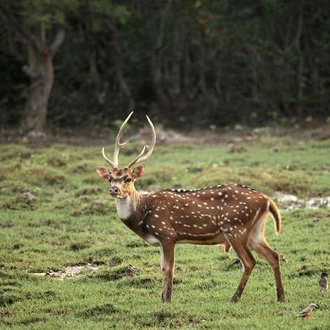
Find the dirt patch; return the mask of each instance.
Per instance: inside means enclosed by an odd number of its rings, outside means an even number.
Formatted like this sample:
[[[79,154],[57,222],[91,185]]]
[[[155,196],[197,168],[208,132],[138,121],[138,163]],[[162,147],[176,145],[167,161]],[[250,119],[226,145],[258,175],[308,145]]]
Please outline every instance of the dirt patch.
[[[37,148],[48,147],[54,144],[66,144],[80,146],[97,146],[102,145],[106,146],[114,143],[118,129],[103,129],[99,130],[87,129],[58,129],[56,130],[49,130],[45,132],[32,132],[26,133],[16,130],[12,130],[0,131],[0,144],[19,144]],[[156,125],[157,145],[194,144],[202,144],[225,143],[232,141],[235,139],[238,141],[245,140],[244,135],[250,135],[246,133],[231,131],[224,132],[220,135],[212,131],[209,132],[196,130],[193,132],[166,130],[160,125]],[[124,133],[123,140],[134,142],[148,143],[151,137],[150,127],[144,127],[133,131]]]
[[[276,202],[285,210],[304,209],[330,208],[330,196],[324,197],[314,197],[306,199],[302,199],[297,197],[297,196],[280,192],[275,192],[274,196],[273,197]]]
[[[95,272],[100,269],[100,266],[95,265],[91,264],[87,264],[85,265],[81,265],[67,266],[65,270],[64,271],[60,271],[46,270],[45,272],[39,273],[33,273],[34,275],[41,276],[49,276],[59,280],[63,280],[67,278],[77,277],[77,276],[81,275],[82,272],[88,271]]]
[[[283,125],[281,126],[277,125],[258,127],[244,127],[239,125],[235,127],[220,127],[213,129],[199,129],[196,125],[193,129],[183,128],[180,131],[176,130],[166,129],[160,124],[155,123],[157,138],[157,145],[185,144],[190,143],[197,145],[221,145],[232,144],[236,147],[243,144],[256,140],[265,135],[272,136],[285,136],[303,141],[313,140],[323,140],[330,139],[330,125],[315,122],[309,125]],[[8,129],[0,131],[0,144],[21,144],[33,147],[47,147],[53,144],[64,144],[84,146],[91,146],[108,145],[114,142],[118,129],[113,127],[105,128],[87,128],[80,128],[69,129],[59,128],[49,128],[42,132],[24,132],[18,129]],[[132,131],[125,133],[124,139],[132,141],[142,141],[147,142],[150,138],[150,129],[146,124],[142,127],[132,127]]]
[[[54,271],[49,269],[44,272],[37,273],[33,273],[33,275],[45,277],[48,276],[58,280],[62,280],[66,279],[80,276],[88,272],[92,272],[92,273],[96,272],[101,269],[101,266],[88,263],[90,264],[86,264],[67,266],[64,271]],[[102,278],[108,280],[115,280],[119,279],[123,277],[134,277],[139,274],[139,270],[137,267],[130,265],[115,268],[110,272],[106,269],[104,273],[98,273],[98,278]]]

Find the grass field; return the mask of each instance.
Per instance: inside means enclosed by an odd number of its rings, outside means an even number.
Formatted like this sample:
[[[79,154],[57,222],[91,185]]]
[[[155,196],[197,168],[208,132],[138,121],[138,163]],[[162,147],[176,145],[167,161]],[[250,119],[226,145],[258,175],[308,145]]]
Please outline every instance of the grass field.
[[[148,245],[124,226],[116,214],[114,201],[109,198],[107,183],[99,179],[94,167],[105,165],[100,150],[103,145],[86,147],[58,143],[44,148],[33,148],[20,144],[2,144],[0,151],[0,329],[186,329],[289,329],[330,330],[330,292],[321,294],[318,288],[318,280],[322,271],[330,271],[330,206],[326,205],[313,209],[288,209],[279,202],[282,218],[282,234],[276,237],[272,220],[268,222],[266,235],[270,245],[280,253],[282,261],[282,273],[287,299],[284,303],[277,303],[273,274],[268,264],[256,256],[258,262],[240,302],[233,304],[227,302],[237,287],[241,274],[241,266],[233,262],[236,256],[232,251],[225,253],[222,247],[183,245],[177,246],[176,268],[172,303],[161,304],[161,281],[159,249]],[[136,184],[137,189],[150,190],[167,187],[194,188],[217,184],[238,183],[249,185],[272,196],[278,191],[306,199],[313,197],[330,196],[330,140],[262,134],[249,143],[239,142],[229,145],[207,145],[193,144],[157,145],[153,154],[147,162],[145,175]],[[141,145],[134,142],[122,151],[121,164],[128,163],[140,150]],[[310,319],[298,319],[296,314],[313,301],[319,306]],[[65,270],[68,266],[88,266],[78,276]]]

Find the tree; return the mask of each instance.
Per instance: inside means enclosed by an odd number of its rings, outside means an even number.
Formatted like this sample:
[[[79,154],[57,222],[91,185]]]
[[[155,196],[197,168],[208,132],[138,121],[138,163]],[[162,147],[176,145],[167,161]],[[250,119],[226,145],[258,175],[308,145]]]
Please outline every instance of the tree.
[[[0,3],[0,9],[2,14],[7,20],[9,24],[8,30],[12,28],[15,32],[15,42],[17,43],[14,54],[22,60],[22,52],[25,63],[22,69],[28,77],[30,82],[27,95],[27,99],[21,125],[23,129],[38,131],[43,131],[45,126],[48,108],[48,103],[54,80],[54,58],[62,43],[65,36],[64,27],[64,16],[65,10],[72,6],[73,2],[67,1],[57,1],[52,4],[47,0],[35,2],[24,0],[19,2],[13,1],[7,1],[6,4]]]

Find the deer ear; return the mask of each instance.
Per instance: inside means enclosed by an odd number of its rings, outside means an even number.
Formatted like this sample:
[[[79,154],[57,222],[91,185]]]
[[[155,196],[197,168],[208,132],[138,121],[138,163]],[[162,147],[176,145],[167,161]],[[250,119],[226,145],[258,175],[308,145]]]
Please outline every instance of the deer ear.
[[[100,177],[105,180],[109,180],[110,178],[110,171],[107,169],[103,167],[97,167],[96,170]]]
[[[134,179],[138,179],[139,178],[143,175],[145,167],[144,165],[141,165],[137,167],[133,170],[133,175]]]

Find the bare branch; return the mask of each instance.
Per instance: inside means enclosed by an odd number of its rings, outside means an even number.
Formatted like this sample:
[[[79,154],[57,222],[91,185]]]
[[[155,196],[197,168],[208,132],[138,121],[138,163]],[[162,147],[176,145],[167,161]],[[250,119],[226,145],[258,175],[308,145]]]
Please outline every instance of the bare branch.
[[[60,47],[63,42],[65,38],[65,31],[64,29],[60,29],[57,34],[51,46],[50,47],[50,52],[52,56],[54,56]]]

